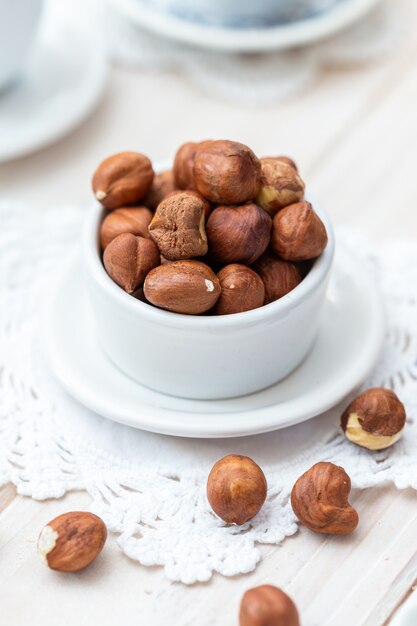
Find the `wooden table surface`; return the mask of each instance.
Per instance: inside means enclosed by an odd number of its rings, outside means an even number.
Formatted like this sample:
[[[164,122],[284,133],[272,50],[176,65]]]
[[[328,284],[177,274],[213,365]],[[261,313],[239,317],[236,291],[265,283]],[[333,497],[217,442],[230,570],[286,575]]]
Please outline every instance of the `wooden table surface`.
[[[417,236],[417,39],[411,30],[380,63],[358,69],[324,72],[318,82],[304,95],[285,103],[259,110],[244,108],[207,97],[175,73],[143,73],[114,67],[103,102],[89,120],[61,142],[34,155],[0,166],[0,196],[31,202],[35,212],[50,204],[81,203],[87,207],[90,200],[89,177],[100,158],[122,149],[139,149],[155,159],[169,158],[182,141],[210,137],[234,138],[250,145],[259,154],[288,153],[298,161],[304,178],[326,207],[336,224],[345,223],[361,229],[374,239]],[[253,574],[226,579],[216,574],[209,583],[187,587],[169,582],[159,567],[145,568],[123,556],[112,535],[104,552],[94,565],[78,575],[59,575],[46,569],[36,553],[36,539],[41,527],[56,514],[73,509],[88,509],[90,500],[86,493],[74,492],[61,499],[39,502],[18,496],[12,484],[0,488],[0,624],[6,626],[80,626],[126,624],[191,626],[232,626],[237,623],[237,609],[242,592],[250,586],[268,582],[282,586],[299,604],[303,626],[380,626],[388,624],[398,605],[408,596],[417,577],[417,495],[411,490],[397,491],[389,485],[353,494],[353,501],[362,518],[355,536],[344,538],[319,537],[304,529],[280,546],[262,546],[263,561]],[[391,0],[409,13],[409,24],[417,24],[416,0]]]

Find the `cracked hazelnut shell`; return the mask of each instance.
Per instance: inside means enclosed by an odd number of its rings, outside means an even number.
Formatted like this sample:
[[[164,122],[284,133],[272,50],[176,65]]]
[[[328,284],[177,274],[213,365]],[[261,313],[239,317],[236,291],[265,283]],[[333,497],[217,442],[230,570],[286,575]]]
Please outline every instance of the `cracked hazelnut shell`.
[[[318,533],[346,535],[353,532],[358,524],[359,518],[357,512],[348,502],[351,486],[350,478],[343,468],[329,462],[320,462],[314,465],[297,480],[292,490],[291,497],[291,503],[294,513],[302,524],[311,530]]]
[[[281,210],[274,216],[271,235],[271,246],[275,253],[285,260],[298,262],[305,261],[317,258],[322,253],[326,246],[328,241],[326,229],[323,223],[309,202],[300,202],[298,203],[289,205]]]
[[[259,160],[250,148],[241,143],[225,140],[202,142],[197,148],[194,159],[194,183],[195,189],[211,202],[218,204],[241,204],[255,198],[259,190],[261,174],[261,165]]]
[[[155,174],[151,187],[149,191],[142,201],[145,206],[153,210],[155,210],[159,204],[163,200],[171,193],[177,189],[174,179],[173,170],[169,170]]]
[[[106,270],[112,280],[128,293],[131,294],[139,288],[143,283],[148,272],[160,264],[160,255],[157,247],[154,242],[149,239],[127,233],[116,236],[106,248],[103,255],[103,262]]]
[[[262,208],[272,215],[284,207],[299,202],[304,196],[304,183],[295,168],[283,157],[268,157],[260,159],[261,165],[261,181],[259,191],[255,201]]]
[[[127,205],[138,204],[149,191],[153,182],[154,174],[151,162],[145,155],[134,152],[122,152],[109,157],[101,162],[93,176],[92,185],[96,199],[107,209],[115,209]]]
[[[64,513],[50,521],[42,530],[39,537],[37,547],[38,551],[44,559],[49,568],[62,572],[76,572],[88,566],[99,554],[104,546],[107,535],[107,530],[103,521],[97,516],[88,512],[75,512]]]
[[[393,391],[383,388],[372,388],[362,393],[353,400],[342,414],[341,425],[346,437],[353,443],[371,450],[379,450],[384,449],[394,444],[400,438],[406,422],[406,414],[404,406]]]
[[[260,277],[264,283],[265,291],[265,297],[264,304],[268,304],[281,298],[294,289],[304,278],[303,268],[294,263],[279,259],[272,253],[268,252],[263,255],[253,264],[252,268]]]
[[[214,260],[221,263],[240,263],[251,264],[264,253],[269,243],[271,228],[271,219],[268,214],[255,204],[251,203],[238,206],[220,206],[214,209],[207,220],[206,229],[210,253]]]
[[[205,201],[192,192],[174,193],[160,203],[149,226],[149,234],[158,247],[161,254],[168,260],[172,261],[204,256],[208,250],[207,238],[205,228],[205,214],[204,209]]]
[[[190,260],[181,260],[156,267],[146,277],[144,285],[144,294],[147,300],[154,306],[178,313],[187,314],[200,314],[206,312],[214,306],[220,294],[220,282],[210,267],[200,261]]]
[[[103,251],[109,243],[119,235],[125,233],[129,233],[146,238],[149,238],[148,228],[153,216],[152,212],[147,207],[128,207],[115,210],[107,214],[102,223],[100,229],[100,244]]]
[[[267,493],[267,484],[265,476],[261,468],[249,457],[240,455],[230,454],[217,461],[210,472],[207,482],[207,496],[211,507],[216,514],[227,523],[231,524],[242,525],[254,517],[262,507],[265,501]]]
[[[188,189],[186,193],[193,196],[197,198],[203,203],[205,218],[207,219],[211,212],[213,208],[209,201],[208,201],[200,194],[197,191]],[[171,197],[175,195],[180,194],[186,192],[183,190],[174,190],[167,195],[167,198]]]
[[[239,618],[239,626],[300,626],[298,610],[292,600],[283,590],[271,585],[261,585],[245,592],[241,600]]]
[[[246,266],[241,264],[230,264],[221,269],[217,276],[220,282],[221,289],[221,293],[213,311],[214,315],[223,315],[237,313],[251,310],[263,306],[265,295],[265,288],[261,278],[253,270]]]

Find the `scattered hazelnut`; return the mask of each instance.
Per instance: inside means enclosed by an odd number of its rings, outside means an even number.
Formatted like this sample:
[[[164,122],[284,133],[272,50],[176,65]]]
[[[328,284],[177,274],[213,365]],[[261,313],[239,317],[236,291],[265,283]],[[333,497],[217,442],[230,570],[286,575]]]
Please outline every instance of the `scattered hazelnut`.
[[[149,234],[158,247],[162,255],[168,260],[181,260],[205,255],[208,250],[207,238],[205,230],[205,224],[204,201],[195,194],[184,191],[171,195],[160,203],[149,226]]]
[[[129,233],[147,238],[149,237],[148,226],[152,219],[153,215],[151,211],[145,207],[129,207],[117,209],[107,214],[100,227],[100,244],[103,251],[111,241],[120,234]]]
[[[93,190],[96,198],[106,209],[113,209],[137,203],[147,194],[151,187],[153,181],[154,175],[151,162],[147,157],[142,154],[134,152],[123,152],[114,155],[104,160],[93,175],[92,184]]]
[[[275,253],[285,260],[292,261],[303,261],[316,258],[322,253],[326,246],[328,240],[326,230],[324,224],[314,210],[311,204],[307,202],[301,202],[287,206],[274,215],[271,237],[271,246]]]
[[[393,391],[382,388],[373,388],[362,393],[346,408],[341,419],[341,426],[347,438],[353,443],[371,450],[381,450],[393,445],[400,437],[405,425],[406,415],[404,406]]]
[[[297,264],[279,259],[272,253],[267,252],[263,255],[254,263],[253,268],[263,281],[265,289],[265,299],[264,304],[268,304],[279,299],[291,291],[303,280],[304,276],[302,269]]]
[[[220,282],[221,289],[221,293],[213,312],[216,315],[221,315],[237,313],[251,310],[263,306],[265,295],[265,287],[259,275],[245,265],[237,264],[230,264],[221,269],[217,276]]]
[[[270,585],[262,585],[246,591],[242,598],[240,607],[239,620],[240,626],[300,626],[298,611],[293,601],[287,594],[277,587]]]
[[[167,197],[171,193],[176,190],[176,187],[172,170],[168,170],[157,174],[155,174],[152,185],[149,191],[142,201],[145,206],[153,210],[155,210],[161,201]]]
[[[42,530],[39,536],[37,547],[38,551],[42,556],[49,568],[63,572],[75,572],[84,568],[94,561],[101,551],[106,541],[107,531],[104,522],[97,516],[88,512],[70,512],[58,516],[48,523]]]
[[[162,265],[154,269],[147,275],[144,285],[144,293],[147,300],[153,305],[173,312],[187,314],[200,314],[206,312],[214,306],[220,294],[220,284],[218,278],[208,266],[201,262],[193,260],[184,260]]]
[[[252,203],[239,206],[220,206],[214,209],[210,215],[206,225],[206,230],[209,243],[210,253],[216,261],[224,263],[242,263],[251,264],[264,253],[269,243],[271,228],[271,219],[267,213],[254,204]]]
[[[199,144],[192,142],[188,142],[179,147],[174,158],[173,173],[176,186],[180,189],[195,189],[194,182],[194,162],[195,154]]]
[[[261,182],[259,191],[256,199],[256,203],[271,215],[288,205],[299,202],[304,196],[304,192],[305,186],[296,169],[281,157],[275,158],[269,157],[260,159],[261,165]]]
[[[249,457],[231,454],[216,462],[209,474],[207,484],[207,494],[208,500],[214,512],[227,523],[241,525],[253,518],[260,510],[266,498],[267,492],[267,484],[265,476],[261,468]]]
[[[109,275],[122,289],[131,294],[142,285],[148,272],[160,264],[160,259],[159,251],[153,241],[129,233],[125,233],[117,236],[106,248],[103,257],[103,262],[106,270]]]
[[[293,511],[301,523],[314,532],[332,534],[351,534],[358,525],[359,518],[355,509],[349,504],[348,499],[351,487],[350,478],[343,468],[329,462],[320,462],[314,465],[297,480],[292,490],[291,501]]]
[[[260,184],[261,168],[260,161],[248,147],[238,142],[222,140],[216,141],[204,142],[197,147],[194,160],[194,186],[209,201],[220,204],[241,204],[255,198],[259,190]]]

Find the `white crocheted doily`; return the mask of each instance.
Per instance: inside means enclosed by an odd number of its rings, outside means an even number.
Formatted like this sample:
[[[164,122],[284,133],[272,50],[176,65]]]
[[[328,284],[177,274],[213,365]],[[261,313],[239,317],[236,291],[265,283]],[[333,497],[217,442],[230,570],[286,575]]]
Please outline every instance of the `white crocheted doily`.
[[[398,47],[406,27],[407,13],[401,3],[391,0],[385,0],[359,22],[343,31],[317,44],[288,51],[251,55],[221,53],[198,49],[165,39],[135,26],[115,10],[96,0],[90,0],[90,18],[95,24],[99,24],[110,58],[121,64],[149,70],[160,70],[173,69],[184,73],[203,91],[215,97],[243,104],[260,106],[279,101],[299,93],[311,84],[324,68],[351,68],[384,59],[389,52]]]
[[[308,467],[319,460],[331,460],[346,468],[355,487],[364,488],[391,480],[398,488],[417,487],[417,425],[414,419],[417,406],[417,246],[403,242],[372,249],[363,261],[379,283],[385,298],[389,322],[385,351],[377,369],[366,385],[386,385],[395,389],[406,405],[409,417],[404,436],[393,448],[383,452],[371,453],[348,443],[338,429],[340,408],[301,425],[262,436],[223,440],[191,440],[151,434],[113,423],[83,408],[60,389],[45,365],[42,351],[40,310],[66,258],[76,245],[83,213],[76,207],[55,207],[38,214],[23,206],[0,204],[0,416],[0,484],[12,481],[20,493],[38,499],[62,496],[67,490],[84,489],[92,496],[93,508],[117,535],[120,547],[130,557],[145,565],[161,565],[170,579],[188,584],[209,579],[214,571],[229,576],[253,570],[260,557],[256,543],[278,544],[297,531],[297,525],[288,500],[293,481]],[[206,476],[214,461],[230,452],[249,454],[262,466],[267,476],[269,488],[266,504],[255,519],[241,527],[228,527],[211,512],[205,493]],[[362,243],[356,235],[343,233],[344,241],[358,250],[370,250],[369,242]]]

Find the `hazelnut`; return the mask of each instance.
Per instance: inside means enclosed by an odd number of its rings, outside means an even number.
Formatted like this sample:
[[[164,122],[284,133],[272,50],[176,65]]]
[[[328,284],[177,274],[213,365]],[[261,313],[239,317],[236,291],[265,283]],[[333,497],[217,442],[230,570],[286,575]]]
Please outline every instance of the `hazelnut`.
[[[271,246],[275,253],[285,260],[292,261],[304,261],[316,258],[322,253],[326,246],[328,240],[326,230],[324,224],[314,210],[311,204],[307,202],[301,202],[287,206],[274,215],[271,237]]]
[[[281,155],[280,156],[274,157],[265,157],[268,158],[274,158],[292,167],[298,172],[298,168],[296,162],[291,158],[287,156]]]
[[[149,237],[148,226],[152,219],[153,215],[151,211],[145,207],[130,207],[117,209],[107,214],[100,227],[100,244],[103,251],[111,241],[120,234],[129,233],[147,238]]]
[[[42,530],[39,536],[37,547],[38,551],[42,556],[49,568],[63,572],[76,572],[86,567],[98,556],[105,544],[107,532],[104,522],[97,516],[88,512],[70,512],[58,516],[48,523]]]
[[[143,204],[153,210],[155,210],[161,201],[167,197],[171,193],[176,190],[176,187],[172,170],[168,170],[155,175],[150,190],[143,200]]]
[[[207,494],[208,500],[214,512],[227,523],[241,525],[253,518],[260,510],[266,498],[267,492],[267,484],[265,476],[261,468],[249,457],[232,454],[217,461],[209,473],[207,484]]]
[[[304,275],[301,267],[294,263],[278,259],[274,254],[267,252],[256,261],[253,268],[263,281],[265,289],[265,297],[264,304],[268,304],[284,296],[295,288],[303,279]]]
[[[239,620],[240,626],[300,626],[298,611],[293,601],[287,594],[277,587],[270,585],[262,585],[246,591],[242,598],[240,607]]]
[[[117,236],[106,248],[103,257],[103,262],[106,270],[109,275],[122,289],[131,294],[142,285],[148,272],[160,264],[160,259],[159,251],[153,241],[129,233],[125,233]]]
[[[371,450],[380,450],[389,447],[399,439],[405,425],[406,417],[405,408],[394,392],[383,388],[373,388],[362,393],[346,408],[341,419],[341,426],[347,438],[353,443]]]
[[[149,234],[158,247],[162,255],[168,260],[181,260],[205,255],[208,250],[207,238],[205,228],[204,200],[192,193],[185,191],[171,195],[160,203],[149,226]]]
[[[280,158],[273,158],[270,157],[261,159],[261,182],[259,191],[255,202],[272,216],[278,211],[284,207],[300,201],[304,196],[304,183],[294,167]]]
[[[206,312],[214,306],[220,294],[220,283],[213,271],[204,263],[194,260],[190,261],[184,260],[162,265],[154,269],[147,275],[144,285],[144,293],[147,300],[153,305],[173,312],[187,314],[198,314]]]
[[[348,499],[351,487],[350,478],[343,468],[329,462],[320,462],[314,465],[297,480],[292,490],[291,501],[293,511],[301,523],[311,530],[319,533],[336,534],[351,534],[358,525],[359,518],[355,509],[349,504]]]
[[[213,312],[215,315],[221,315],[237,313],[251,310],[263,306],[265,295],[265,287],[260,277],[255,272],[245,265],[237,264],[230,264],[221,269],[217,276],[220,282],[221,289],[221,293]]]
[[[210,201],[219,204],[241,204],[255,198],[259,190],[260,184],[261,168],[260,161],[248,147],[238,142],[221,140],[217,141],[204,142],[197,147],[194,160],[194,184],[196,189],[206,198]]]
[[[204,212],[206,220],[207,219],[211,212],[213,208],[210,202],[208,201],[200,194],[197,191],[189,189],[185,191],[190,195],[192,195],[200,200],[203,204]],[[167,195],[167,199],[168,198],[173,196],[185,192],[182,190],[174,190]]]
[[[195,154],[199,144],[192,142],[188,142],[179,147],[174,158],[173,173],[176,186],[180,189],[194,189],[194,162]]]
[[[220,206],[214,209],[210,215],[206,225],[206,229],[209,245],[210,253],[216,261],[224,263],[240,263],[251,264],[262,255],[269,243],[271,228],[271,219],[267,213],[254,204],[252,203],[239,206]]]
[[[137,203],[149,192],[153,181],[154,175],[151,162],[147,157],[142,154],[134,152],[123,152],[114,155],[104,160],[93,175],[92,184],[93,190],[96,198],[106,209],[113,209]]]

